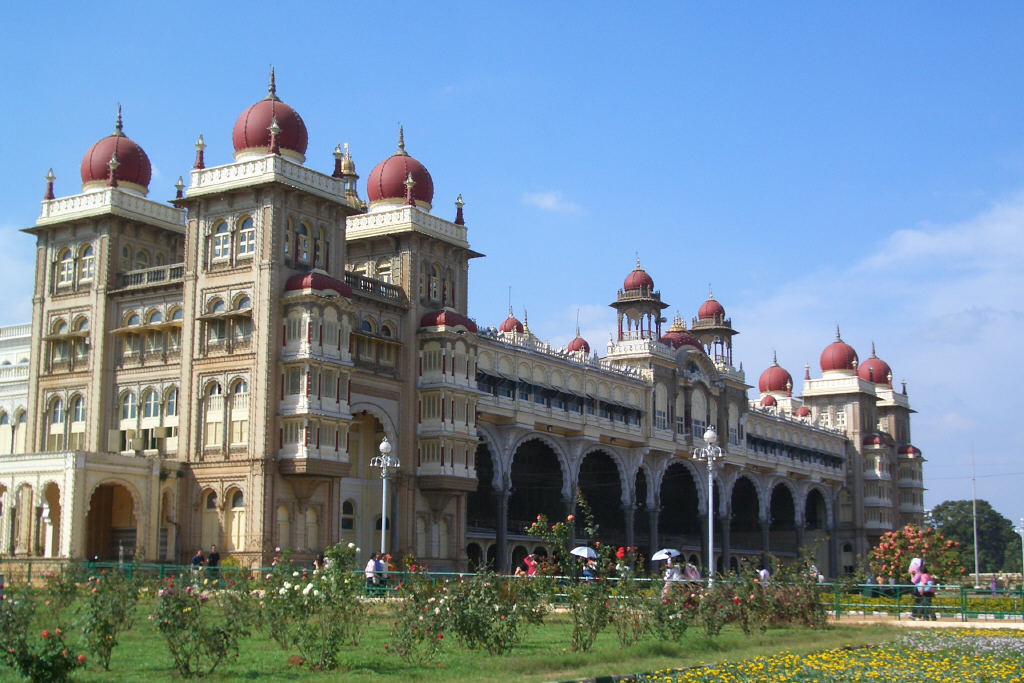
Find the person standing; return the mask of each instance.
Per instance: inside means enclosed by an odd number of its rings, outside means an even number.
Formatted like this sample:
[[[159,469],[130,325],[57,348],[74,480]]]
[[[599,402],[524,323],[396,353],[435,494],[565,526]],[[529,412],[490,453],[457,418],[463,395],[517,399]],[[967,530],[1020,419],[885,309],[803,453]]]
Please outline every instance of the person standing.
[[[205,565],[206,559],[203,553],[202,548],[198,548],[191,560],[192,572],[198,572]]]
[[[364,575],[366,582],[368,588],[376,586],[378,584],[378,580],[376,571],[377,565],[377,557],[375,553],[371,553],[367,562],[364,568]]]
[[[526,567],[526,572],[527,576],[535,576],[537,569],[537,560],[534,554],[528,554],[523,561]]]
[[[928,572],[923,562],[918,575],[917,589],[920,597],[918,619],[930,620],[934,621],[936,618],[931,606],[932,600],[935,594],[935,585],[934,581]]]

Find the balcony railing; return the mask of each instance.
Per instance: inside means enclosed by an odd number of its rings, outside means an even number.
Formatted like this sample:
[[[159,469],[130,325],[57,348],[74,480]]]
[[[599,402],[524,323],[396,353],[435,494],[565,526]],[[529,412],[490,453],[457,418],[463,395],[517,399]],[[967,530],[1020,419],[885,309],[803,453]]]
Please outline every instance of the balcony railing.
[[[353,272],[345,272],[345,283],[349,285],[354,292],[391,302],[401,304],[405,304],[405,296],[403,290],[398,286],[363,276]]]
[[[145,287],[165,285],[182,281],[184,273],[184,264],[172,264],[118,274],[118,289],[133,289]]]

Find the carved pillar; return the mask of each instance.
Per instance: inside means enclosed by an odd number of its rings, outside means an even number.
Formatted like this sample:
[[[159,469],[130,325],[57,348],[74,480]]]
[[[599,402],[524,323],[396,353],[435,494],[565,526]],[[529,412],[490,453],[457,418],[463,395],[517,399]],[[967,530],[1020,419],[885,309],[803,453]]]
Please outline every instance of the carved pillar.
[[[727,509],[725,513],[720,519],[721,552],[723,569],[728,572],[731,561],[730,522],[731,513]]]
[[[758,520],[761,528],[762,543],[762,563],[767,567],[768,560],[768,556],[770,553],[770,518],[766,517],[763,517]]]
[[[635,546],[634,531],[634,522],[636,506],[631,503],[624,506],[625,536],[625,544],[630,547]]]
[[[798,551],[802,549],[804,545],[805,532],[803,523],[797,522],[795,527],[796,535],[796,545]]]
[[[495,571],[499,573],[506,573],[509,568],[509,561],[507,543],[508,507],[509,499],[511,491],[508,486],[496,491],[498,503],[497,518],[496,540]]]
[[[652,553],[659,549],[659,534],[658,530],[659,512],[656,508],[653,508],[648,511],[650,532],[650,547]]]

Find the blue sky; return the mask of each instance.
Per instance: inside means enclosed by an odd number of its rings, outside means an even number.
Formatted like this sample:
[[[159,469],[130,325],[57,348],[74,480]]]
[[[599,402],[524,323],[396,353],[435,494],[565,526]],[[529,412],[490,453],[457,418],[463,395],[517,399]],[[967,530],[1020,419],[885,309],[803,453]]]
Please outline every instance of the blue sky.
[[[451,219],[456,195],[463,193],[472,246],[488,256],[471,265],[470,313],[484,326],[504,319],[511,286],[513,305],[540,337],[563,344],[574,335],[577,315],[592,346],[601,350],[615,324],[609,304],[638,256],[675,312],[690,320],[711,284],[737,329],[736,353],[753,385],[774,351],[798,381],[841,325],[843,336],[866,359],[872,340],[899,380],[906,378],[916,415],[912,438],[926,456],[927,505],[970,496],[969,454],[977,455],[978,493],[1012,520],[1024,516],[1017,490],[1024,484],[1023,431],[1013,400],[1022,385],[1024,212],[1024,10],[1018,3],[664,3],[567,3],[553,7],[531,2],[496,8],[487,3],[318,3],[263,9],[254,3],[183,3],[165,4],[11,5],[0,30],[0,84],[7,103],[0,145],[0,227],[8,236],[0,261],[0,325],[29,320],[33,253],[31,238],[16,231],[35,222],[48,168],[54,167],[57,195],[78,193],[80,159],[90,144],[111,131],[118,102],[124,106],[125,132],[144,147],[155,166],[150,198],[171,198],[175,180],[192,166],[194,138],[205,134],[208,165],[230,162],[232,124],[245,107],[264,96],[269,65],[276,67],[279,95],[302,114],[309,130],[308,166],[330,172],[334,145],[348,140],[361,177],[395,149],[397,124],[404,123],[408,150],[429,168],[435,183],[434,213]]]

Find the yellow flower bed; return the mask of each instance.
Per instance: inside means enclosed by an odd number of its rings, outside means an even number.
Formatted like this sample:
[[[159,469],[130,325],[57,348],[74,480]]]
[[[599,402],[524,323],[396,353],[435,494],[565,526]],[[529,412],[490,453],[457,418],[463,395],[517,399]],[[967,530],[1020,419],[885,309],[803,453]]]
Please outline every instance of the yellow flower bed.
[[[807,655],[798,655],[788,652],[737,662],[698,667],[683,671],[657,671],[637,680],[664,683],[717,682],[770,683],[805,683],[813,681],[827,683],[881,681],[885,683],[921,683],[925,681],[939,683],[1024,683],[1024,633],[977,629],[934,631],[910,634],[895,642],[877,647],[835,650]]]

